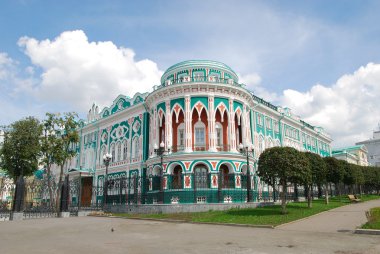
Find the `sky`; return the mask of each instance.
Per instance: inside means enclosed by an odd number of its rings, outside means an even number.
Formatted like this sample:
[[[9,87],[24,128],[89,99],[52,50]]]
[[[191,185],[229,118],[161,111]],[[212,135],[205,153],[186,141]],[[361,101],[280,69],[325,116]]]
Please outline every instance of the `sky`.
[[[333,147],[340,147],[371,138],[380,120],[380,1],[357,0],[273,1],[184,0],[130,1],[78,1],[0,0],[0,125],[5,125],[27,116],[36,116],[42,120],[46,112],[61,112],[76,111],[83,119],[94,102],[102,107],[111,105],[113,100],[120,94],[132,96],[137,92],[151,91],[153,86],[159,84],[162,73],[173,64],[189,59],[206,59],[220,61],[228,65],[238,73],[241,82],[257,95],[277,105],[291,108],[293,113],[300,116],[312,125],[324,127],[333,139]]]

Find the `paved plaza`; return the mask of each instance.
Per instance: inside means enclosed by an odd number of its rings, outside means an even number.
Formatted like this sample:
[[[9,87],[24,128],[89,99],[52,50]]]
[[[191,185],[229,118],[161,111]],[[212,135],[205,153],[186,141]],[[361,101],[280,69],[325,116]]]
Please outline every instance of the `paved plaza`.
[[[380,236],[359,235],[351,233],[357,223],[361,224],[363,209],[379,204],[380,200],[358,204],[354,204],[330,211],[310,218],[273,229],[199,224],[179,223],[97,217],[83,217],[40,219],[21,221],[9,221],[0,223],[0,254],[27,253],[103,253],[220,253],[302,253],[371,254],[380,253]],[[349,224],[345,224],[337,217],[344,218]],[[353,222],[352,216],[360,218]]]

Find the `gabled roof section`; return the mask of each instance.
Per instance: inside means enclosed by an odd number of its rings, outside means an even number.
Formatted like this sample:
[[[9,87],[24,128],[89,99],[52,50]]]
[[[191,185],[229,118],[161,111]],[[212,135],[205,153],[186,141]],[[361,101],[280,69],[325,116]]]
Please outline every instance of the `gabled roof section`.
[[[150,93],[136,93],[133,97],[133,98],[128,97],[130,96],[120,95],[115,99],[110,107],[105,107],[100,113],[100,118],[105,118],[116,113],[124,110],[130,107],[144,102],[146,97]]]

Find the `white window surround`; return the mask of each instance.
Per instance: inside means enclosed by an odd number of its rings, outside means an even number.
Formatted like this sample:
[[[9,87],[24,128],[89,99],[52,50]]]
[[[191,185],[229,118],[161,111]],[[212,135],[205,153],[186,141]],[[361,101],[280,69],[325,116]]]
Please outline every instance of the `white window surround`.
[[[198,121],[194,126],[194,141],[195,146],[204,146],[206,142],[205,137],[205,125],[202,121]]]
[[[116,157],[117,155],[117,160],[115,161],[121,161],[121,154],[122,156],[121,149],[121,144],[119,141],[116,146],[117,148],[117,152]]]
[[[223,146],[223,127],[221,123],[217,122],[216,122],[215,126],[216,130],[216,144],[218,147]]]
[[[124,140],[123,145],[123,160],[126,160],[127,159],[128,151],[128,144],[127,140]]]
[[[132,153],[133,152],[132,154],[134,159],[138,158],[139,150],[139,138],[137,137],[136,136],[133,140],[133,149]]]
[[[111,146],[111,153],[112,157],[111,162],[115,162],[115,151],[116,153],[115,149],[115,145],[114,142]]]
[[[185,146],[184,145],[184,139],[185,131],[184,133],[185,128],[185,124],[183,123],[182,123],[178,126],[177,131],[177,147]]]

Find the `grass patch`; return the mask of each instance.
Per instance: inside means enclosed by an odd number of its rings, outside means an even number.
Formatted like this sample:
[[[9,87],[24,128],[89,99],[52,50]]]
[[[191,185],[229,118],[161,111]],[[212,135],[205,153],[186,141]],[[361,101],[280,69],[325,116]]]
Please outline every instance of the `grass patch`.
[[[307,202],[292,202],[287,205],[287,209],[288,213],[284,215],[281,214],[281,206],[277,205],[255,208],[237,209],[233,209],[222,211],[213,211],[193,213],[158,214],[114,214],[112,215],[133,218],[173,219],[193,222],[222,223],[251,224],[249,225],[271,225],[275,226],[303,218],[325,211],[348,204],[350,204],[350,200],[345,196],[340,198],[336,197],[330,199],[330,203],[326,206],[324,199],[313,200],[313,208],[307,208]],[[361,198],[364,201],[380,198],[378,195],[362,195]]]
[[[372,208],[367,216],[368,220],[368,222],[361,227],[364,229],[380,229],[380,207],[375,207],[377,208]]]

